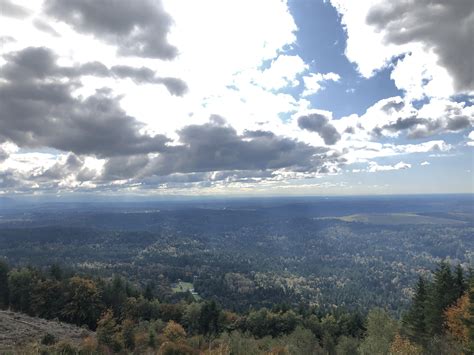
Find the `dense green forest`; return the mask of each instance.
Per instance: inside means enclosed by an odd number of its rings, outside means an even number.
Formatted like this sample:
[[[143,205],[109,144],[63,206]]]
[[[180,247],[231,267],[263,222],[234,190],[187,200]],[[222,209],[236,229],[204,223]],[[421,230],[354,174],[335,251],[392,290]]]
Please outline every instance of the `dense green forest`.
[[[287,304],[276,304],[271,308],[252,309],[244,313],[237,313],[224,309],[212,299],[196,302],[191,292],[187,292],[187,297],[175,303],[164,302],[156,296],[156,288],[152,283],[139,287],[120,277],[104,278],[66,270],[56,265],[46,268],[25,267],[13,268],[0,261],[0,307],[47,319],[57,319],[94,330],[97,336],[85,338],[80,348],[64,342],[56,342],[53,336],[45,336],[35,349],[44,353],[141,353],[148,352],[162,354],[426,354],[471,354],[474,350],[474,276],[472,271],[465,272],[459,265],[453,269],[448,263],[440,263],[428,278],[420,278],[415,286],[411,303],[406,313],[398,320],[382,309],[375,308],[364,314],[335,307],[329,312],[315,306],[292,307]]]
[[[351,207],[346,200],[335,205],[312,203],[260,207],[254,204],[221,206],[213,204],[197,207],[143,206],[105,207],[106,212],[95,210],[91,207],[42,206],[28,210],[2,210],[0,214],[0,257],[4,257],[13,268],[31,265],[43,267],[56,263],[107,278],[115,274],[144,287],[150,282],[156,285],[156,294],[162,301],[175,302],[181,295],[173,292],[173,284],[181,281],[190,283],[202,298],[215,300],[224,308],[240,313],[256,308],[271,308],[274,304],[287,303],[294,309],[301,303],[315,305],[327,312],[337,307],[366,312],[374,307],[383,308],[397,316],[408,306],[411,290],[419,275],[428,275],[440,260],[448,259],[466,268],[474,263],[474,221],[467,207],[447,206],[457,212],[410,214],[402,211],[417,208],[404,199],[391,208],[388,202],[373,204],[354,201]],[[366,210],[372,212],[362,216],[351,213]],[[373,210],[387,211],[386,215],[374,214]],[[445,208],[444,200],[433,204]],[[422,211],[429,210],[430,204],[423,204]],[[357,219],[368,218],[371,222],[362,222]],[[400,218],[410,220],[399,224]],[[342,217],[333,217],[338,212]]]

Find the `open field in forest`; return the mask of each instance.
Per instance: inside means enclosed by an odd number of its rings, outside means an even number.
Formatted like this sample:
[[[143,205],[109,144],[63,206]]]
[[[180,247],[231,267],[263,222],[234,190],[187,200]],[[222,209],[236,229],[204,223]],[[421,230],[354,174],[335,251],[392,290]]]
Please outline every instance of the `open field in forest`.
[[[458,219],[434,216],[421,215],[413,213],[373,213],[369,214],[355,214],[338,217],[323,217],[318,219],[335,219],[346,222],[355,222],[373,224],[393,225],[406,224],[420,224],[443,225],[461,225],[465,223],[464,221]]]

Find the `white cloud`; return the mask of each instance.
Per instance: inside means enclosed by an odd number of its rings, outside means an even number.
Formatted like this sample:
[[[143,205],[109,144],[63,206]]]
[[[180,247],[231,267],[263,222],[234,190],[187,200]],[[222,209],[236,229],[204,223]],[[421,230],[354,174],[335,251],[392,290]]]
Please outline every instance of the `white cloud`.
[[[255,84],[261,86],[266,89],[278,89],[289,86],[294,86],[298,85],[298,81],[296,80],[296,76],[304,71],[308,68],[308,65],[304,63],[300,56],[279,55],[271,64],[270,68],[266,69],[262,72],[258,70],[255,71],[254,76],[251,80],[253,80]]]
[[[471,131],[469,135],[468,136],[469,141],[467,143],[468,146],[473,146],[474,148],[474,131]]]
[[[455,93],[453,85],[453,81],[446,69],[438,64],[438,59],[437,55],[422,48],[416,48],[395,63],[391,76],[397,87],[405,92],[405,98],[407,101],[420,100],[426,97],[436,97],[440,98],[447,97]]]
[[[374,161],[370,161],[367,167],[363,169],[352,169],[352,173],[370,172],[369,173],[381,172],[399,170],[403,170],[411,168],[412,166],[411,164],[400,161],[399,163],[392,165],[380,165],[376,162]]]
[[[316,93],[324,87],[324,83],[330,81],[337,82],[340,80],[340,76],[337,73],[331,72],[323,74],[321,73],[311,73],[303,77],[304,84],[305,88],[301,96],[307,96],[312,95]]]
[[[403,170],[411,168],[411,164],[407,163],[403,163],[402,161],[394,165],[379,165],[375,162],[370,162],[367,171],[370,172],[393,171],[391,170]]]
[[[422,166],[427,166],[431,164],[431,163],[427,161],[423,161],[423,162],[419,164]]]
[[[394,58],[402,55],[406,56],[395,64],[392,76],[397,87],[405,91],[409,100],[418,99],[425,95],[429,97],[447,97],[458,92],[473,90],[472,64],[464,59],[473,57],[472,36],[468,35],[473,26],[468,16],[472,17],[474,8],[466,2],[454,2],[450,3],[407,0],[407,1],[370,0],[360,1],[330,0],[332,4],[342,16],[341,20],[347,32],[347,40],[346,55],[350,61],[354,62],[364,77],[371,77],[374,73],[390,64]]]

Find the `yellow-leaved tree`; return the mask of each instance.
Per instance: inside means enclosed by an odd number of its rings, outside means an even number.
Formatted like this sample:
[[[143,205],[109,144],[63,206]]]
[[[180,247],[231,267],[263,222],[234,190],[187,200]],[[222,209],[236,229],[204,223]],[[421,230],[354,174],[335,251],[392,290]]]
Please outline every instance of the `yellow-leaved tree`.
[[[470,308],[470,301],[467,293],[460,297],[456,303],[445,310],[445,324],[448,332],[453,338],[464,346],[467,346],[469,341],[469,335],[468,320],[470,316],[469,310]]]

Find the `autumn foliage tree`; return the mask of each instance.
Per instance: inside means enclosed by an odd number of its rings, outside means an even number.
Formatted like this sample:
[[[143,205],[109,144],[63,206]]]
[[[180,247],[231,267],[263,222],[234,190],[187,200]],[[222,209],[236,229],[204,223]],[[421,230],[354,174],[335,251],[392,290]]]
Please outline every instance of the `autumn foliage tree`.
[[[103,305],[101,301],[100,293],[95,283],[91,280],[75,276],[70,279],[67,287],[65,305],[62,313],[66,320],[73,324],[82,325],[87,325],[94,330],[98,319],[103,309]]]
[[[446,309],[445,314],[445,324],[448,332],[452,337],[466,347],[468,345],[469,337],[469,330],[468,325],[470,304],[469,300],[469,296],[466,292],[466,294],[459,298],[457,302],[450,307]]]
[[[408,339],[404,338],[398,334],[397,334],[391,344],[389,354],[392,355],[419,355],[423,354],[423,351],[421,347],[416,345],[416,344],[411,343]]]

